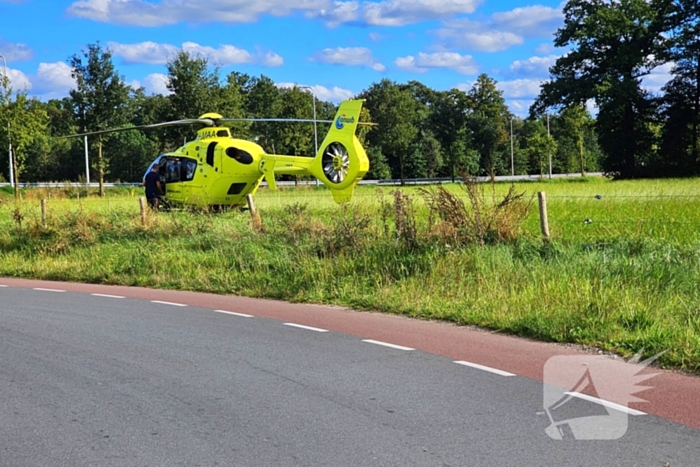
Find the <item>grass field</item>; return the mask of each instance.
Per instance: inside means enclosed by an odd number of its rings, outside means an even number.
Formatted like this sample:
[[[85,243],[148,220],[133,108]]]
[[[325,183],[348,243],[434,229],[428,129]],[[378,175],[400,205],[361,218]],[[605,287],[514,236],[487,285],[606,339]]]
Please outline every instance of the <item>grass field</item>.
[[[234,211],[221,214],[178,212],[149,215],[147,225],[142,227],[137,198],[142,191],[125,189],[110,191],[105,199],[64,189],[26,191],[19,203],[0,191],[0,275],[194,290],[340,305],[474,325],[543,340],[591,345],[628,356],[643,348],[646,357],[668,349],[659,361],[664,365],[700,374],[700,180],[624,181],[585,179],[573,181],[523,182],[514,187],[523,196],[495,215],[492,207],[507,194],[510,184],[472,186],[476,204],[469,203],[463,186],[445,186],[452,197],[433,191],[430,204],[418,187],[405,187],[397,197],[394,187],[361,186],[350,205],[336,206],[327,190],[310,187],[272,192],[261,190],[255,198],[262,223],[252,223],[250,214]],[[541,240],[537,203],[527,204],[538,191],[546,191],[552,242]],[[48,218],[42,226],[40,198],[47,198]],[[529,215],[519,224],[519,216],[526,208]],[[454,202],[463,199],[466,208]]]

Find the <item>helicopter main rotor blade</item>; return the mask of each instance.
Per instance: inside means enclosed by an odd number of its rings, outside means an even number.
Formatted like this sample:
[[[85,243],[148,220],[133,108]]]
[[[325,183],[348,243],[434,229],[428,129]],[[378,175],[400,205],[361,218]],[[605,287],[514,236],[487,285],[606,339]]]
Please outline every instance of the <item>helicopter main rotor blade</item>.
[[[185,119],[181,120],[144,125],[116,128],[82,133],[58,137],[60,139],[96,135],[132,130],[162,128],[172,126],[184,126],[198,124],[205,126],[214,126],[215,122],[210,119]]]
[[[312,119],[292,118],[224,118],[222,119],[218,119],[216,123],[225,122],[243,121],[258,122],[284,122],[321,123],[333,123],[333,120],[316,120]],[[367,125],[376,126],[376,123],[364,122],[359,122],[360,125]]]

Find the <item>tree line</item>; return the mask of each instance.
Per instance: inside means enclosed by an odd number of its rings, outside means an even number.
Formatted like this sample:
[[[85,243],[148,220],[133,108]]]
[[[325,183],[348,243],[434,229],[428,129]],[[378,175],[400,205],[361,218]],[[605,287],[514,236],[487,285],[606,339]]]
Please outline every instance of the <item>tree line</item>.
[[[482,73],[468,90],[436,91],[417,81],[399,83],[386,79],[373,83],[356,96],[366,100],[361,119],[378,125],[360,128],[360,136],[371,160],[370,178],[381,179],[456,177],[463,173],[491,176],[512,174],[583,173],[602,170],[617,177],[690,175],[700,173],[700,4],[695,0],[570,0],[564,8],[564,24],[555,35],[555,46],[571,49],[555,63],[526,119],[512,114],[494,78]],[[62,136],[125,126],[135,126],[197,117],[212,111],[228,117],[313,118],[332,119],[337,105],[313,98],[301,87],[279,88],[267,75],[253,76],[234,71],[225,76],[204,57],[181,51],[166,64],[168,95],[146,95],[144,88],[132,89],[116,69],[110,50],[95,42],[68,59],[76,85],[65,98],[42,102],[22,92],[13,92],[6,80],[0,91],[0,147],[8,147],[8,131],[1,131],[10,123],[16,175],[19,181],[83,180],[85,176],[83,139]],[[91,180],[139,181],[149,163],[158,154],[175,149],[196,135],[192,127],[171,127],[153,130],[123,132],[90,137]],[[237,137],[256,140],[268,153],[314,155],[314,126],[304,123],[236,122],[231,131]],[[672,64],[672,78],[658,96],[642,89],[642,79],[661,64]],[[0,172],[7,179],[8,157],[0,157]],[[319,141],[323,138],[328,124],[318,124]],[[594,118],[587,109],[592,101],[599,110]]]

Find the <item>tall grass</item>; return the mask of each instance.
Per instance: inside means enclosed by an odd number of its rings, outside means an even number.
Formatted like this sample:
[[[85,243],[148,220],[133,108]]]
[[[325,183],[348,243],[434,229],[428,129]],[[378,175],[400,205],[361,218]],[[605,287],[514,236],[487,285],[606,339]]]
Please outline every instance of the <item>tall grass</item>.
[[[700,187],[694,180],[611,182],[594,180],[577,183],[531,183],[471,187],[482,191],[469,193],[469,185],[406,189],[361,187],[350,205],[336,206],[325,189],[262,191],[255,198],[262,222],[254,224],[248,213],[199,214],[187,212],[149,214],[147,226],[141,225],[136,192],[102,198],[52,194],[46,226],[41,223],[40,200],[46,193],[26,192],[22,202],[0,197],[0,275],[184,289],[282,299],[303,302],[332,303],[429,319],[442,319],[550,341],[587,344],[629,356],[642,348],[647,356],[667,349],[661,364],[700,373],[700,243],[697,232],[700,225]],[[530,202],[537,191],[547,192],[553,242],[545,243],[540,240],[536,208]]]

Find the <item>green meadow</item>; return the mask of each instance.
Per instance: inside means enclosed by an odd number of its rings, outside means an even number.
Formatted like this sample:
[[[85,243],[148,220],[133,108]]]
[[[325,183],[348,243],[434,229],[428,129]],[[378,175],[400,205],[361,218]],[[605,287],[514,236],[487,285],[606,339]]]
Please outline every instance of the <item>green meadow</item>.
[[[271,192],[263,189],[254,197],[259,217],[237,210],[220,213],[184,211],[149,213],[143,225],[138,200],[142,189],[115,188],[102,198],[78,188],[26,189],[18,202],[7,192],[0,192],[0,276],[6,276],[191,290],[338,305],[472,325],[546,341],[580,344],[613,351],[627,357],[642,349],[646,357],[666,350],[659,362],[665,366],[700,374],[700,179],[620,181],[590,178],[509,184],[450,184],[440,187],[392,187],[360,186],[351,204],[335,205],[327,189],[304,186]],[[536,193],[546,192],[551,240],[542,239]],[[41,198],[48,200],[46,219],[42,221]]]

